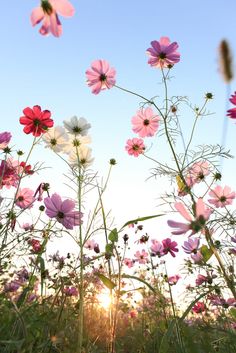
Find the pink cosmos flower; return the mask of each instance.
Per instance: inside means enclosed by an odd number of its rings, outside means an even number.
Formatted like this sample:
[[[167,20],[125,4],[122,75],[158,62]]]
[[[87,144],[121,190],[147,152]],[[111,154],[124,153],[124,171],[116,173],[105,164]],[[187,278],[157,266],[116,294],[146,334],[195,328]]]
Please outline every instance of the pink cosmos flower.
[[[203,312],[206,311],[206,307],[204,303],[199,301],[200,302],[198,302],[193,306],[192,310],[194,313],[198,313],[198,314]]]
[[[181,277],[181,275],[180,277],[177,273],[177,275],[175,275],[168,277],[168,283],[171,285],[176,285],[179,280]]]
[[[178,243],[174,241],[172,242],[170,238],[165,238],[167,239],[162,240],[163,249],[163,253],[166,254],[170,253],[172,257],[176,257],[175,252],[178,252],[179,251],[177,247]]]
[[[212,211],[206,207],[206,206],[201,198],[199,198],[196,203],[196,213],[195,220],[193,217],[187,210],[184,205],[180,202],[176,202],[174,206],[175,206],[176,210],[190,223],[185,224],[187,223],[178,222],[170,220],[167,221],[168,225],[173,228],[177,229],[171,233],[174,235],[179,235],[187,233],[189,231],[191,231],[191,235],[196,233],[202,229],[205,225],[206,222],[209,218]]]
[[[101,90],[108,89],[112,88],[115,84],[116,82],[115,77],[116,73],[115,69],[110,67],[109,63],[105,60],[97,60],[93,62],[92,61],[91,68],[86,70],[86,74],[87,82],[88,86],[92,88],[92,93],[96,94],[100,93]]]
[[[88,249],[89,250],[93,250],[97,253],[101,252],[100,251],[98,243],[96,243],[93,239],[89,239],[89,241],[88,239],[84,245],[84,247]]]
[[[201,161],[194,163],[188,170],[185,179],[186,182],[189,187],[192,187],[194,184],[199,183],[210,173],[209,163],[206,161]]]
[[[23,209],[30,208],[32,207],[35,200],[34,195],[34,191],[28,188],[22,188],[24,189],[19,189],[16,196],[16,202],[15,202],[17,206]]]
[[[236,196],[235,192],[231,192],[231,188],[229,186],[225,186],[223,189],[222,186],[219,185],[217,186],[209,192],[209,196],[211,196],[211,199],[208,200],[209,203],[214,205],[217,208],[221,207],[225,207],[227,205],[231,205]]]
[[[12,186],[16,187],[18,183],[19,179],[19,176],[17,172],[18,162],[16,161],[14,161],[10,158],[5,161],[6,160],[2,160],[0,166],[0,188],[1,190],[3,186],[5,186],[9,189]]]
[[[56,193],[54,193],[51,197],[47,197],[44,199],[44,203],[46,207],[46,214],[51,218],[56,218],[58,222],[62,224],[65,228],[69,229],[73,229],[73,227],[81,224],[82,222],[82,218],[83,214],[81,212],[77,211],[74,210],[75,206],[75,202],[71,200],[67,199],[63,201],[62,200],[60,196]]]
[[[39,253],[41,250],[42,249],[40,241],[36,239],[30,239],[28,242],[32,247],[34,253]]]
[[[184,246],[181,247],[183,248],[185,253],[190,254],[196,254],[199,248],[200,243],[200,239],[198,238],[190,238],[186,241],[184,241]]]
[[[128,258],[124,258],[123,263],[129,268],[133,267],[134,265],[134,261],[132,259]]]
[[[203,257],[200,251],[198,250],[196,254],[192,253],[194,254],[191,254],[191,257],[194,262],[194,263],[198,264],[202,263],[203,259]]]
[[[139,155],[144,153],[145,148],[144,141],[142,139],[136,138],[132,138],[134,139],[129,139],[127,140],[125,148],[129,155],[133,155],[134,157],[138,157]]]
[[[227,111],[227,116],[228,116],[233,119],[236,119],[236,107],[234,108],[232,108]],[[233,95],[232,94],[230,99],[229,99],[232,104],[235,105],[236,105],[236,90]]]
[[[144,264],[148,262],[147,256],[148,258],[148,254],[143,248],[141,252],[139,251],[135,251],[137,252],[133,255],[136,257],[136,261],[138,261],[140,265],[141,264]]]
[[[25,125],[24,129],[22,130],[27,134],[33,133],[31,134],[36,137],[37,137],[41,135],[42,134],[46,133],[47,130],[54,125],[54,121],[51,118],[51,112],[48,110],[44,110],[42,111],[40,106],[36,105],[31,109],[30,107],[26,107],[23,111],[24,116],[20,117],[19,122],[20,120],[20,124]]]
[[[209,278],[203,275],[199,274],[198,275],[195,281],[196,285],[199,286],[204,283],[207,283],[208,279]]]
[[[0,133],[0,150],[4,150],[8,145],[10,141],[12,136],[10,132],[4,132]]]
[[[132,127],[133,132],[137,133],[140,137],[149,137],[154,136],[157,131],[158,130],[160,117],[159,116],[154,114],[153,110],[149,107],[146,107],[148,108],[138,110],[136,114],[132,119],[131,121],[133,125],[133,129]]]
[[[33,27],[38,24],[43,20],[42,25],[39,31],[41,35],[47,35],[51,32],[55,37],[61,36],[62,32],[62,26],[60,21],[57,14],[59,14],[65,17],[73,17],[75,10],[71,3],[67,0],[42,0],[40,6],[34,9],[31,14],[31,23]]]
[[[219,306],[223,306],[221,307],[227,308],[231,306],[236,306],[236,300],[233,298],[228,298],[227,300],[219,296],[215,295],[211,295],[207,298],[210,299],[212,305]]]
[[[149,64],[154,67],[160,68],[164,68],[171,67],[176,63],[180,62],[180,55],[177,51],[178,47],[178,45],[176,42],[170,43],[170,39],[167,37],[162,37],[161,36],[160,41],[152,41],[151,44],[152,47],[147,49],[147,53],[150,58],[149,57],[148,64]]]
[[[78,296],[78,289],[77,291],[76,287],[72,286],[70,287],[68,286],[64,288],[63,291],[64,292],[66,296]]]
[[[156,256],[160,257],[164,255],[163,249],[163,244],[155,239],[152,239],[151,241],[152,243],[151,248],[150,246],[152,256]]]

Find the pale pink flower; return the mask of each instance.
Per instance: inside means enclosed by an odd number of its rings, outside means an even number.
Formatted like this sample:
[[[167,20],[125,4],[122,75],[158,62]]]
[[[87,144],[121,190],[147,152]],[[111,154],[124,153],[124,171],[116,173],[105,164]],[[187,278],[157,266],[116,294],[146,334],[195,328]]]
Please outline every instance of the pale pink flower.
[[[116,73],[115,69],[110,67],[109,63],[105,60],[97,60],[93,62],[92,61],[91,68],[86,70],[86,74],[87,82],[88,86],[92,88],[92,93],[96,94],[100,93],[101,90],[108,89],[112,88],[115,84],[116,82],[115,77]]]
[[[4,150],[8,145],[10,141],[12,136],[10,132],[4,132],[0,133],[0,150]]]
[[[41,35],[47,35],[51,32],[55,37],[61,36],[62,32],[62,26],[60,21],[57,14],[59,14],[65,17],[73,17],[75,10],[71,3],[67,0],[42,0],[40,6],[34,9],[31,14],[31,23],[33,27],[38,24],[43,20],[42,25],[39,31]]]
[[[133,155],[134,157],[138,157],[139,155],[144,153],[145,148],[144,141],[142,139],[136,138],[132,138],[134,139],[129,139],[127,140],[125,148],[129,155]]]
[[[181,277],[181,275],[180,277],[177,273],[177,275],[175,275],[168,277],[168,283],[171,285],[176,285],[179,280]]]
[[[183,248],[185,253],[190,254],[196,254],[199,248],[200,240],[199,238],[190,238],[186,241],[184,241],[184,246],[181,247]]]
[[[22,188],[24,189],[19,189],[16,196],[16,202],[15,202],[17,206],[23,209],[30,208],[32,207],[35,200],[34,195],[34,191],[28,188]]]
[[[136,261],[140,262],[138,263],[140,264],[144,264],[148,262],[148,254],[143,248],[141,252],[139,251],[135,251],[137,252],[133,255],[136,257]]]
[[[211,196],[211,199],[208,200],[209,203],[214,205],[217,208],[221,207],[225,207],[227,205],[231,205],[236,196],[235,192],[231,192],[231,188],[228,186],[224,186],[224,188],[221,188],[223,187],[219,185],[217,186],[209,192],[209,196]]]
[[[200,251],[198,250],[196,254],[192,253],[194,254],[191,254],[191,258],[194,262],[194,263],[198,264],[202,263],[202,262],[204,259]]]
[[[90,239],[86,241],[84,245],[84,247],[88,249],[89,250],[93,250],[97,253],[101,252],[100,251],[98,243],[97,243],[92,239]]]
[[[211,214],[212,211],[208,208],[206,206],[201,198],[199,198],[196,203],[195,208],[196,206],[196,214],[194,219],[193,217],[181,202],[176,202],[174,206],[175,206],[176,210],[190,223],[175,222],[177,221],[168,220],[167,222],[170,227],[175,228],[177,229],[171,233],[174,235],[179,235],[187,233],[189,231],[191,231],[191,235],[196,233],[204,228],[206,222],[209,218]]]
[[[156,256],[160,257],[164,255],[163,248],[163,244],[155,239],[152,239],[151,241],[152,243],[151,248],[150,246],[152,256]]]
[[[137,133],[140,137],[144,138],[145,137],[150,137],[154,136],[157,131],[158,130],[160,117],[158,115],[154,114],[153,110],[149,107],[145,108],[143,108],[137,111],[136,115],[134,116],[133,117],[131,121],[133,126],[132,128],[133,132]]]
[[[194,184],[199,183],[204,180],[207,175],[209,175],[210,171],[209,164],[207,161],[200,161],[195,163],[188,169],[187,174],[185,178],[186,184],[190,187],[192,187]]]
[[[62,201],[61,197],[56,193],[54,193],[51,197],[47,197],[44,199],[44,203],[46,207],[46,214],[51,218],[56,218],[58,222],[62,224],[65,228],[69,229],[73,229],[74,226],[79,226],[82,222],[82,218],[83,214],[81,212],[77,211],[74,210],[75,206],[75,202],[69,199]]]
[[[132,259],[128,258],[124,258],[123,263],[129,268],[133,267],[134,265],[134,261]]]
[[[180,61],[180,55],[177,51],[179,45],[175,42],[171,43],[169,38],[167,37],[162,37],[161,36],[160,41],[152,41],[151,44],[152,47],[147,49],[147,53],[150,58],[149,57],[148,64],[149,64],[153,67],[162,68],[172,67],[172,66]]]

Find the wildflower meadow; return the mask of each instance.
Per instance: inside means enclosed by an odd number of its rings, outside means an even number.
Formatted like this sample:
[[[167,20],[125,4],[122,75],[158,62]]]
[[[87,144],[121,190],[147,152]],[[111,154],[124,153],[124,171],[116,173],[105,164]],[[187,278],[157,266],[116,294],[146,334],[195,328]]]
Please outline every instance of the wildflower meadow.
[[[236,85],[234,78],[235,66],[231,41],[216,33],[217,76],[225,94],[216,95],[210,81],[206,89],[191,81],[197,104],[183,90],[177,67],[188,65],[194,78],[202,77],[201,65],[191,67],[188,35],[183,42],[165,21],[158,26],[158,13],[150,14],[157,22],[154,27],[150,24],[152,38],[134,40],[131,12],[138,13],[141,19],[146,9],[139,5],[116,4],[114,9],[110,3],[82,5],[73,0],[38,0],[22,6],[19,13],[29,9],[22,21],[22,34],[17,26],[8,33],[20,39],[1,54],[17,53],[14,66],[4,74],[3,109],[9,109],[2,120],[0,137],[0,353],[236,353],[236,210],[236,185],[228,181],[235,181]],[[113,28],[106,28],[108,43],[104,36],[98,45],[101,21],[105,27],[106,15],[108,23],[128,25],[116,38],[110,37]],[[132,55],[135,49],[135,62],[122,74],[126,58]],[[122,41],[130,48],[119,57],[112,55],[118,45],[123,53]],[[199,60],[204,53],[204,62],[210,54],[206,48],[198,50]],[[133,73],[136,64],[144,66],[146,71]],[[139,42],[138,51],[144,60],[136,59],[136,46]],[[12,82],[22,87],[17,95]],[[149,23],[136,23],[138,34],[141,27]],[[72,51],[78,46],[81,59]],[[19,46],[28,50],[19,56]],[[92,42],[85,37],[92,34],[96,39]],[[128,192],[135,189],[136,200]],[[113,183],[113,178],[119,179],[120,185]],[[20,72],[25,79],[18,83]],[[115,144],[119,145],[117,152],[112,150]],[[75,34],[77,30],[84,33],[79,37]],[[77,80],[82,84],[77,92]],[[103,154],[107,162],[101,164]],[[85,106],[92,116],[86,115]],[[87,39],[90,44],[83,48]],[[89,55],[83,53],[91,48]],[[105,117],[109,113],[109,124]]]

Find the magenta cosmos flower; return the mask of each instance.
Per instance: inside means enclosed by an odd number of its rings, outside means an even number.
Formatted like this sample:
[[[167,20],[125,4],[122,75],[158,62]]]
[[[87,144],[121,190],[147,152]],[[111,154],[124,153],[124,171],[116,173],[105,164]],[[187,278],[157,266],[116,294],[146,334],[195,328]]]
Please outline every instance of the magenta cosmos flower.
[[[134,139],[129,139],[127,140],[125,148],[129,155],[133,155],[134,157],[138,157],[139,155],[144,153],[145,148],[144,141],[142,139],[136,138],[132,138]]]
[[[163,252],[166,256],[166,254],[170,253],[172,257],[176,257],[175,252],[178,252],[179,251],[177,247],[177,242],[173,241],[172,242],[170,238],[165,238],[167,239],[162,240],[163,250]]]
[[[211,197],[208,201],[209,203],[213,205],[217,208],[224,207],[227,205],[231,205],[236,196],[234,191],[233,193],[228,185],[223,188],[219,185],[217,186],[209,192],[209,196]]]
[[[91,68],[87,70],[86,69],[86,74],[87,82],[88,86],[92,88],[92,93],[96,94],[100,93],[101,90],[109,89],[113,87],[114,86],[116,82],[115,77],[116,73],[115,69],[110,67],[109,63],[105,60],[97,60],[93,62],[92,61]]]
[[[0,133],[0,150],[4,150],[8,145],[10,141],[12,136],[10,132],[4,132]]]
[[[31,134],[36,137],[37,137],[44,133],[49,129],[47,128],[51,128],[54,124],[53,120],[51,118],[51,112],[48,110],[44,110],[42,111],[40,106],[36,105],[32,107],[32,109],[28,107],[23,110],[23,112],[24,116],[20,117],[20,124],[25,125],[24,129],[22,130],[27,134],[33,133]]]
[[[158,130],[160,117],[154,114],[153,110],[149,107],[144,109],[140,109],[132,119],[131,121],[133,126],[132,129],[133,131],[143,138],[146,137],[150,137],[154,136],[157,131]]]
[[[16,202],[15,202],[17,206],[23,209],[30,208],[32,207],[35,200],[34,195],[34,191],[28,188],[22,188],[24,189],[19,189],[16,196]]]
[[[31,14],[31,23],[33,27],[41,22],[43,23],[39,31],[39,33],[43,35],[47,35],[51,32],[55,37],[61,36],[62,32],[62,26],[60,21],[57,14],[59,14],[65,17],[70,17],[74,15],[75,10],[71,3],[67,0],[42,0],[41,5],[33,10]]]
[[[147,49],[147,53],[150,58],[149,57],[148,64],[149,64],[154,67],[161,68],[172,67],[172,66],[180,61],[180,55],[177,51],[179,45],[175,42],[171,43],[169,38],[167,37],[162,37],[161,36],[160,41],[152,41],[151,44],[152,47]]]
[[[75,202],[71,200],[67,199],[63,201],[62,200],[60,196],[56,193],[54,193],[51,197],[47,197],[44,199],[44,203],[46,207],[46,214],[51,218],[56,218],[58,222],[62,224],[65,228],[69,229],[73,229],[73,227],[81,224],[82,222],[82,218],[83,214],[81,212],[77,211],[74,210],[75,206]]]
[[[206,222],[209,218],[212,211],[206,207],[206,206],[201,198],[199,198],[196,203],[196,215],[194,219],[193,217],[181,202],[176,202],[174,206],[175,206],[176,210],[190,223],[175,222],[177,221],[169,220],[167,221],[168,225],[173,228],[176,228],[176,230],[172,231],[173,236],[174,235],[179,235],[187,233],[189,231],[191,231],[191,235],[196,233],[204,228]]]
[[[236,107],[234,108],[232,108],[227,111],[227,116],[228,116],[233,119],[236,119]],[[230,99],[229,99],[232,104],[235,105],[236,105],[236,90],[233,95],[232,94]]]

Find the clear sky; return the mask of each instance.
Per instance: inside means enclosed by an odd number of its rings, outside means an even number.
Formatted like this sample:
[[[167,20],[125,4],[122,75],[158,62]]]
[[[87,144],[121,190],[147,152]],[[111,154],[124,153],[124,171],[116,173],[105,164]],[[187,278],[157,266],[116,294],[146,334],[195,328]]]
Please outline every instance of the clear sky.
[[[236,4],[235,0],[178,0],[161,1],[155,0],[123,0],[117,1],[105,0],[71,1],[77,10],[75,16],[70,19],[61,18],[64,34],[58,39],[52,36],[42,37],[38,32],[38,28],[32,28],[29,19],[31,10],[38,5],[39,0],[13,0],[1,2],[1,53],[0,57],[1,83],[0,87],[1,103],[1,131],[11,130],[19,147],[27,146],[31,138],[24,135],[18,121],[23,108],[39,104],[42,108],[51,110],[56,125],[60,125],[64,119],[69,119],[72,115],[83,116],[92,124],[93,153],[96,161],[95,166],[101,175],[105,173],[110,158],[116,158],[118,162],[111,182],[107,207],[112,209],[119,223],[134,217],[155,213],[156,198],[165,185],[164,181],[155,180],[144,182],[149,175],[150,162],[129,157],[124,150],[125,141],[132,136],[130,120],[138,108],[139,100],[121,92],[114,88],[96,96],[91,93],[85,82],[85,71],[94,59],[102,58],[108,60],[117,71],[117,84],[141,93],[149,98],[163,93],[158,70],[150,68],[147,64],[146,50],[152,40],[158,40],[162,36],[169,36],[171,40],[178,42],[182,61],[174,68],[170,89],[173,95],[188,96],[193,104],[200,105],[206,92],[212,92],[215,98],[208,107],[215,114],[203,120],[197,132],[196,144],[205,143],[219,143],[221,139],[222,120],[225,114],[225,86],[218,71],[218,44],[224,38],[228,40],[236,57],[236,35],[235,22]],[[54,167],[52,173],[56,173],[57,163],[50,151],[45,152],[42,147],[36,151],[35,159],[45,160]],[[234,155],[236,151],[235,139],[236,127],[231,120],[227,144]],[[152,155],[157,157],[166,153],[164,139],[160,145],[155,138]],[[236,187],[234,175],[236,162],[231,161],[230,167],[226,165],[227,177],[232,186]],[[189,126],[189,121],[194,118],[189,114],[181,118],[184,126]],[[236,89],[236,79],[232,83],[232,94]]]

